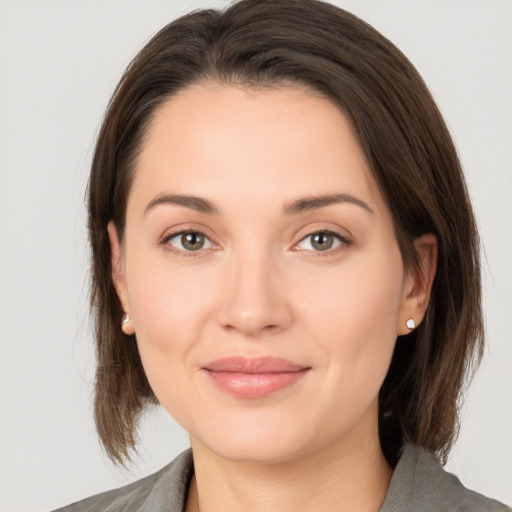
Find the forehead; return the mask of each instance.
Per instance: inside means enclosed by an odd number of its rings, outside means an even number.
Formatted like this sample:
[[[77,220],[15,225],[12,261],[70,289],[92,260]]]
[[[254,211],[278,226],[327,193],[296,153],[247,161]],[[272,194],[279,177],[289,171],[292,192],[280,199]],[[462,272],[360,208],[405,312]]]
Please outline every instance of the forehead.
[[[202,84],[185,89],[168,100],[155,111],[146,131],[142,148],[136,163],[133,192],[147,201],[157,194],[167,192],[206,196],[213,195],[215,200],[236,202],[237,198],[247,203],[249,196],[261,201],[282,203],[304,195],[326,194],[335,192],[358,195],[377,206],[382,200],[365,158],[347,118],[337,106],[321,95],[303,88],[289,87],[252,88],[214,84]]]

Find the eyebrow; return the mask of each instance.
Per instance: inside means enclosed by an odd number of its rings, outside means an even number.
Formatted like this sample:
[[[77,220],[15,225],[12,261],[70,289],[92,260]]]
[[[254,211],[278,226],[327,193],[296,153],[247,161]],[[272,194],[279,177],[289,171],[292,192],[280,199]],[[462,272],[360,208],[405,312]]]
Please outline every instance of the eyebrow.
[[[171,204],[183,206],[206,214],[215,215],[219,214],[217,207],[210,201],[196,196],[172,194],[159,194],[146,206],[144,213],[145,214],[150,210],[158,205],[167,204]]]
[[[335,204],[350,203],[358,206],[370,213],[374,215],[374,211],[363,201],[349,194],[340,193],[338,194],[325,195],[308,197],[299,199],[285,206],[285,214],[289,215],[293,215],[313,210]]]
[[[310,211],[334,204],[350,203],[356,205],[374,215],[374,212],[365,202],[349,194],[341,193],[335,194],[307,197],[296,200],[286,205],[284,211],[286,215],[296,215],[305,212]],[[209,200],[195,196],[176,194],[159,194],[146,206],[144,214],[158,205],[169,204],[180,205],[199,212],[212,215],[218,215],[220,210]]]

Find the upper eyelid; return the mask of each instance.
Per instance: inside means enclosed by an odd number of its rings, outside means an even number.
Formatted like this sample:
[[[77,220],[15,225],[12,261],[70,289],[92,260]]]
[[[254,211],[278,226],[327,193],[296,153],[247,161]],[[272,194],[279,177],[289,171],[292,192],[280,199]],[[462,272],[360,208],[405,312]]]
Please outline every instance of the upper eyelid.
[[[216,238],[211,235],[209,230],[205,227],[199,227],[189,226],[185,225],[184,227],[180,227],[176,229],[171,228],[166,230],[159,240],[163,241],[168,240],[179,235],[186,233],[197,233],[202,235],[209,239],[213,243],[212,238]]]
[[[337,236],[341,238],[348,238],[348,236],[346,236],[337,230],[333,228],[316,228],[304,234],[300,239],[301,240],[309,236],[320,233],[326,233],[331,234]]]
[[[194,229],[184,229],[186,230],[182,230],[164,235],[163,240],[169,240],[177,237],[184,234],[197,234],[203,236],[211,242],[213,243],[210,236],[206,233],[202,231]]]
[[[323,227],[319,227],[311,228],[311,229],[302,234],[298,241],[295,245],[303,240],[309,236],[320,233],[328,233],[338,237],[342,241],[353,241],[353,236],[351,232],[346,229],[329,227]]]
[[[167,233],[164,234],[162,238],[165,239],[170,239],[183,234],[188,233],[200,234],[206,237],[206,238],[210,238],[207,233],[201,230],[197,229],[180,229],[180,230]]]

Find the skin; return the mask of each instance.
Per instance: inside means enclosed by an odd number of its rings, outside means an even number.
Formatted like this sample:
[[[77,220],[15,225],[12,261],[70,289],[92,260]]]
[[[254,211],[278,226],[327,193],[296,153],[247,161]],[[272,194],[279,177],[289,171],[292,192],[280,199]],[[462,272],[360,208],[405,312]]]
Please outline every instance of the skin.
[[[389,366],[397,335],[407,334],[406,320],[412,317],[419,325],[427,305],[436,262],[436,239],[427,234],[415,243],[423,263],[416,273],[405,272],[390,215],[346,117],[332,103],[312,91],[291,87],[251,89],[217,84],[203,84],[186,89],[165,103],[154,115],[138,160],[127,206],[125,237],[120,245],[114,225],[109,225],[116,288],[125,311],[133,318],[124,330],[136,333],[141,358],[150,383],[161,404],[190,434],[196,473],[190,488],[187,510],[216,511],[379,510],[393,474],[382,453],[378,436],[378,393]],[[232,355],[280,357],[311,368],[298,383],[259,399],[238,398],[217,388],[201,368],[210,361]],[[291,214],[283,210],[296,200],[335,193],[349,195],[358,201],[344,201]],[[211,214],[167,202],[147,206],[165,194],[197,196],[211,201],[219,213]],[[193,229],[207,235],[202,249],[187,252],[178,233]],[[310,235],[334,230],[331,249],[319,250]]]

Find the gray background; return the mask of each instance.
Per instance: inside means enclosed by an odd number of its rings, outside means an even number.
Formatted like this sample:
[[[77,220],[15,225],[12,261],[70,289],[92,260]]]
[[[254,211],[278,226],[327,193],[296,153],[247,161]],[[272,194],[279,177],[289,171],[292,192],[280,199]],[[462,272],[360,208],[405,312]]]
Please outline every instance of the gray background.
[[[116,470],[105,460],[95,436],[91,407],[94,361],[87,305],[87,248],[83,199],[93,143],[106,103],[125,66],[149,37],[166,23],[193,8],[227,4],[213,1],[102,0],[98,1],[0,0],[0,370],[1,374],[0,507],[2,511],[44,511],[133,480],[158,469],[188,445],[187,435],[163,412],[158,410],[144,418],[140,459],[128,470]],[[512,505],[512,269],[512,2],[508,0],[342,0],[334,2],[367,20],[399,46],[415,64],[431,88],[453,132],[466,172],[486,251],[485,298],[488,344],[482,368],[466,396],[461,434],[448,466],[468,486]]]

